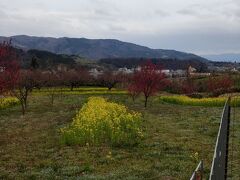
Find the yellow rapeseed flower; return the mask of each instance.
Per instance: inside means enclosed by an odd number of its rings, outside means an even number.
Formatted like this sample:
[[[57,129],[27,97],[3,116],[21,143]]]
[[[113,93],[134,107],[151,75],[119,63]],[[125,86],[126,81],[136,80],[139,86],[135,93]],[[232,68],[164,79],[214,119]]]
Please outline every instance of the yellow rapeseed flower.
[[[87,102],[77,113],[73,120],[72,124],[68,128],[64,128],[63,138],[65,143],[68,144],[76,143],[79,144],[86,145],[86,143],[90,144],[94,144],[109,143],[113,145],[131,145],[135,144],[143,137],[141,127],[141,123],[142,121],[140,113],[128,111],[126,107],[122,105],[115,103],[106,101],[104,98],[98,97],[90,97]],[[72,131],[68,131],[68,129],[72,129]]]

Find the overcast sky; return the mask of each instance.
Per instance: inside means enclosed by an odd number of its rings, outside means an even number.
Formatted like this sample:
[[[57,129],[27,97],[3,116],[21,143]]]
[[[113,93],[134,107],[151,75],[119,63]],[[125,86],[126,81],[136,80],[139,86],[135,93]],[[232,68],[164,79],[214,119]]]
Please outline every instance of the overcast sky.
[[[70,37],[100,38],[105,39],[112,38],[135,43],[153,48],[172,49],[200,54],[235,53],[240,53],[240,0],[0,0],[0,36],[9,36],[22,34],[40,36],[46,36],[61,37],[65,36]]]

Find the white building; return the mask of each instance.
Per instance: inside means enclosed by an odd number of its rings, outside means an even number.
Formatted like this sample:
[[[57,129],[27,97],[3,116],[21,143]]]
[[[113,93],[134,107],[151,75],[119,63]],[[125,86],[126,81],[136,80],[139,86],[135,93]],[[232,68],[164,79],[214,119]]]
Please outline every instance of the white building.
[[[118,73],[129,74],[133,73],[135,71],[133,69],[129,69],[125,67],[124,68],[120,68],[118,69]]]
[[[171,76],[170,70],[168,69],[164,69],[160,71],[167,76]]]
[[[1,66],[0,67],[0,73],[5,71],[5,67]]]
[[[186,70],[179,69],[177,70],[173,70],[170,72],[171,76],[177,76],[180,77],[188,75],[187,74]]]
[[[91,69],[90,68],[89,73],[90,75],[96,78],[97,76],[98,78],[98,76],[103,74],[103,71],[100,71],[95,68]]]

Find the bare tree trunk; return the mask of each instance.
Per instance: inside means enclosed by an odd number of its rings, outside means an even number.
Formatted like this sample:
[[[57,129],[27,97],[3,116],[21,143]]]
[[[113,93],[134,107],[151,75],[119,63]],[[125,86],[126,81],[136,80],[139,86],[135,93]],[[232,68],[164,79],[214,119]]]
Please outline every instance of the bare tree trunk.
[[[132,99],[134,103],[135,101],[135,96],[133,94]]]
[[[27,107],[27,93],[25,97],[23,97],[24,99],[23,98],[24,102],[25,110]]]
[[[145,100],[144,105],[145,109],[147,107],[148,97],[149,96],[145,96]]]
[[[54,94],[52,94],[51,97],[51,104],[53,107],[54,101]]]
[[[27,105],[27,101],[24,97],[24,106],[26,109]]]
[[[21,101],[22,115],[25,115],[26,110],[25,103],[24,101]]]
[[[0,96],[0,105],[3,101],[4,96]]]

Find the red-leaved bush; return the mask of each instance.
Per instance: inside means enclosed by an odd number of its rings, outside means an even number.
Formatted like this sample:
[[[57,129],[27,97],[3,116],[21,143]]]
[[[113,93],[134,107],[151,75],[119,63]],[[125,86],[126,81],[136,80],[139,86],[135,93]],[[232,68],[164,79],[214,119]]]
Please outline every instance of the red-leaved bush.
[[[231,88],[232,88],[234,83],[233,82],[232,78],[229,76],[222,76],[220,77],[209,77],[208,82],[208,90],[212,95],[213,96],[219,96],[217,95],[223,94],[229,92],[230,92]]]
[[[186,94],[191,94],[195,92],[196,90],[196,88],[194,84],[192,79],[188,78],[182,82],[181,85],[181,93]]]

